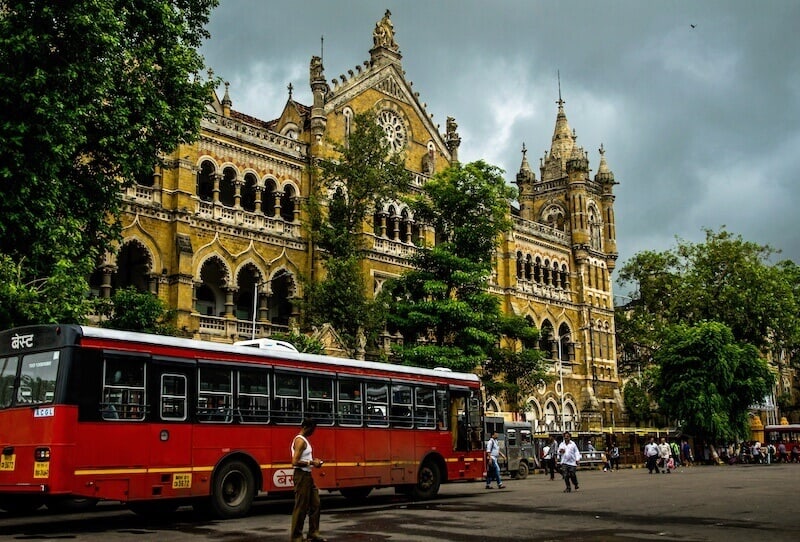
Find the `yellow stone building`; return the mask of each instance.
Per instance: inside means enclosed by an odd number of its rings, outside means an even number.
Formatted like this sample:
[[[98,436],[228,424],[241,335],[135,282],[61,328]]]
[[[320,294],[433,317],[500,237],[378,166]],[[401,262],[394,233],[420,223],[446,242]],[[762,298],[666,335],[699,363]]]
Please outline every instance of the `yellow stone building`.
[[[265,122],[233,109],[228,85],[221,100],[215,96],[197,142],[177,148],[151,178],[142,180],[124,193],[123,240],[118,254],[108,256],[90,280],[96,295],[109,297],[114,289],[130,285],[156,293],[177,311],[178,325],[188,337],[227,342],[289,330],[299,315],[290,300],[303,297],[301,277],[313,277],[320,272],[320,260],[308,236],[303,202],[316,187],[311,163],[333,155],[333,143],[345,140],[354,114],[374,109],[393,148],[404,153],[416,187],[457,159],[460,140],[455,120],[449,117],[442,133],[404,75],[389,11],[374,27],[370,59],[328,82],[320,57],[312,57],[308,76],[314,103],[304,106],[289,97],[278,118]],[[524,149],[515,181],[520,190],[519,207],[510,207],[514,226],[499,245],[490,290],[503,299],[503,310],[528,317],[542,332],[542,348],[550,353],[553,382],[543,382],[529,398],[524,416],[541,429],[595,429],[613,424],[622,409],[616,365],[611,274],[616,261],[613,180],[601,146],[597,174],[590,176],[588,153],[578,146],[559,97],[551,150],[540,159],[538,178],[530,166]],[[361,232],[370,250],[363,269],[376,293],[386,280],[407,270],[420,239],[433,242],[435,232],[416,222],[410,209],[398,201],[375,210]],[[490,396],[487,407],[500,412],[504,405]],[[403,338],[385,334],[381,348]]]

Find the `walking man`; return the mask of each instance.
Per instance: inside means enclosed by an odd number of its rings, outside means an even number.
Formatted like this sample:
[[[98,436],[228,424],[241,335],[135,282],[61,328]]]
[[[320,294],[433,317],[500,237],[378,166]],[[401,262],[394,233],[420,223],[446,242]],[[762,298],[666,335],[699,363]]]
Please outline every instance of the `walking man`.
[[[302,532],[307,515],[309,520],[308,541],[326,542],[326,539],[322,537],[319,530],[320,514],[320,499],[318,490],[311,474],[311,467],[323,467],[323,460],[313,458],[312,447],[308,439],[314,432],[316,427],[316,422],[306,417],[301,424],[301,432],[294,437],[291,445],[295,502],[292,518],[291,529],[291,542],[304,542]]]
[[[487,463],[486,472],[486,489],[490,489],[491,480],[497,480],[497,489],[501,489],[505,487],[501,481],[499,464],[498,459],[500,457],[507,458],[500,449],[498,441],[498,432],[493,432],[486,445],[486,459]]]
[[[655,442],[654,437],[650,437],[650,441],[645,445],[644,452],[645,457],[646,461],[646,465],[650,475],[654,472],[658,473],[658,467],[657,463],[659,454],[659,450],[658,446]]]
[[[574,486],[576,492],[579,488],[576,472],[578,464],[581,458],[581,455],[575,443],[571,441],[571,436],[569,432],[565,432],[563,440],[558,448],[558,453],[562,470],[562,474],[564,478],[566,487],[564,492],[571,492],[570,481]]]

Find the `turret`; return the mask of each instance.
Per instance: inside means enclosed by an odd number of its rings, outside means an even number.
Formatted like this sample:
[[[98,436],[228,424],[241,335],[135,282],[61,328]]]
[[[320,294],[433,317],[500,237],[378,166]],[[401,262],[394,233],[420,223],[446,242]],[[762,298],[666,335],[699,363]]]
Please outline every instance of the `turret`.
[[[329,89],[327,82],[325,81],[324,70],[321,57],[313,56],[310,62],[310,74],[309,81],[313,96],[313,104],[311,109],[310,130],[317,143],[321,140],[326,129],[327,119],[324,113],[324,109],[325,97]]]
[[[225,88],[224,96],[221,102],[223,110],[223,117],[230,117],[232,104],[232,101],[229,94],[229,87],[230,83],[226,81],[224,84]]]
[[[446,124],[445,142],[451,155],[451,162],[454,163],[458,162],[458,149],[461,142],[461,138],[457,131],[458,126],[453,117],[447,117]]]
[[[617,256],[615,221],[614,206],[615,197],[613,193],[613,185],[618,184],[615,180],[613,172],[609,168],[606,159],[604,146],[601,144],[599,151],[600,155],[600,162],[596,176],[594,181],[600,185],[602,192],[602,210],[604,222],[604,230],[603,232],[606,257],[606,263],[609,273],[615,268]]]
[[[516,176],[516,182],[519,192],[518,200],[520,205],[520,217],[526,220],[533,220],[534,184],[536,180],[535,174],[531,169],[527,159],[527,150],[523,142],[522,151],[522,162],[519,171]]]

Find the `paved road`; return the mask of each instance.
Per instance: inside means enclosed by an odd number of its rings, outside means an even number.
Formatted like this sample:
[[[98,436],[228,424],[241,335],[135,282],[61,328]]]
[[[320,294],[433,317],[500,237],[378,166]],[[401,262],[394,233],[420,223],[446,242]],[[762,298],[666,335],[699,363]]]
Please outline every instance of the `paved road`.
[[[642,540],[751,542],[800,540],[800,464],[763,466],[749,465],[680,469],[675,473],[649,475],[645,469],[629,469],[611,473],[579,471],[580,491],[564,494],[561,479],[552,482],[539,473],[524,480],[506,480],[506,490],[485,490],[482,482],[444,485],[439,499],[416,504],[387,490],[376,491],[363,505],[351,505],[336,495],[323,495],[323,531],[330,541],[382,542],[453,541],[465,542],[522,540],[529,541],[629,541]],[[79,515],[52,515],[43,510],[30,517],[12,517],[0,512],[0,540],[25,540],[128,541],[147,542],[212,540],[230,542],[287,540],[292,502],[285,499],[261,499],[249,517],[230,521],[210,521],[196,516],[189,508],[182,509],[167,523],[153,523],[134,515],[123,507],[114,504],[101,506],[94,513]]]

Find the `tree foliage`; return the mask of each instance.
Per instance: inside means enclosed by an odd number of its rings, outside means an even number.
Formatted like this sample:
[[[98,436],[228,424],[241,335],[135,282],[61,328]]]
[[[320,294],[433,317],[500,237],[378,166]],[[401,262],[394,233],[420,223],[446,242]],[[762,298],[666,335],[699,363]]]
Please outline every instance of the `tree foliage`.
[[[650,251],[639,253],[620,270],[619,283],[623,288],[633,286],[632,302],[617,309],[617,331],[623,351],[621,357],[629,363],[627,370],[646,366],[661,343],[664,330],[674,324],[693,325],[703,321],[717,321],[730,328],[736,341],[750,344],[760,349],[786,349],[794,354],[800,341],[798,330],[798,310],[800,306],[798,268],[790,262],[770,263],[777,252],[770,247],[749,242],[722,229],[719,233],[707,229],[705,242],[696,244],[681,241],[675,249],[659,253]]]
[[[677,420],[682,430],[708,442],[737,441],[748,434],[747,413],[749,407],[762,401],[774,384],[774,376],[754,345],[736,341],[730,328],[717,322],[702,322],[692,326],[681,324],[671,326],[666,330],[662,346],[655,354],[655,393],[662,410],[669,418]]]
[[[163,335],[177,335],[178,331],[175,325],[175,311],[169,308],[160,298],[149,292],[140,292],[134,287],[118,289],[107,303],[102,303],[99,312],[108,319],[101,322],[101,327],[123,330],[158,334]]]
[[[332,324],[349,348],[355,349],[362,332],[373,340],[382,324],[379,317],[380,309],[375,302],[368,299],[360,261],[363,257],[362,228],[369,213],[387,201],[407,191],[412,175],[406,170],[404,156],[393,151],[385,138],[385,131],[378,125],[374,111],[354,115],[350,134],[345,142],[334,147],[337,152],[337,158],[320,162],[318,172],[320,193],[310,199],[311,234],[324,260],[325,275],[321,280],[307,281],[304,308],[311,325]]]
[[[428,367],[445,367],[460,371],[480,370],[491,393],[505,393],[508,401],[516,406],[521,392],[539,381],[541,353],[534,348],[539,332],[523,318],[503,315],[499,298],[488,292],[488,280],[492,267],[492,258],[500,236],[509,229],[508,204],[515,192],[503,182],[502,171],[481,161],[464,165],[456,164],[434,176],[423,188],[423,196],[411,202],[416,219],[433,226],[437,234],[437,246],[424,248],[414,259],[414,268],[386,286],[389,303],[387,320],[390,327],[399,330],[405,342],[393,352],[403,364]]]
[[[650,397],[644,384],[639,379],[630,379],[625,385],[623,389],[625,407],[631,421],[636,424],[650,421],[652,418],[652,410]]]
[[[150,175],[159,156],[196,137],[213,82],[203,82],[195,75],[203,69],[203,58],[195,51],[207,34],[204,27],[217,0],[76,0],[67,2],[52,0],[5,0],[0,17],[0,84],[7,91],[0,94],[0,253],[9,257],[19,276],[17,296],[6,306],[4,326],[51,321],[55,318],[78,322],[83,316],[82,299],[88,289],[85,279],[99,257],[118,237],[121,188],[134,180]],[[64,269],[72,287],[60,292],[41,286],[58,279]],[[49,311],[40,311],[28,301],[54,308]]]

